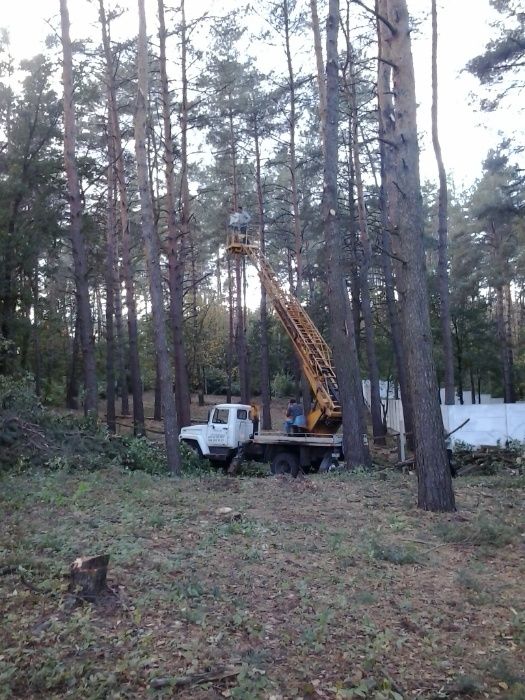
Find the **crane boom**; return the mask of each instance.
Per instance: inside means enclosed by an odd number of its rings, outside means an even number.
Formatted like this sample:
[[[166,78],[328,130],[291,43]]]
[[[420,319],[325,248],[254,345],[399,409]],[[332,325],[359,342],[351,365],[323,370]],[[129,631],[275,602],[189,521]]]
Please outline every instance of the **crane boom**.
[[[319,434],[335,434],[339,428],[342,420],[338,386],[331,350],[310,317],[293,294],[282,288],[274,271],[258,245],[239,240],[238,235],[230,235],[227,244],[227,252],[246,256],[251,260],[258,272],[261,282],[272,302],[276,312],[292,343],[301,365],[302,370],[310,385],[314,396],[314,403],[306,418],[308,432]]]

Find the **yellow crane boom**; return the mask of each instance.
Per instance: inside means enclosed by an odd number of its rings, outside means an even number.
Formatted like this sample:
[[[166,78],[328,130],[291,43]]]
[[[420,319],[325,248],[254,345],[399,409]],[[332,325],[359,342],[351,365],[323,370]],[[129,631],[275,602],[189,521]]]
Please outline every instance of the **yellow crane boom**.
[[[249,243],[245,235],[242,241],[237,234],[230,234],[227,243],[227,252],[246,256],[251,260],[258,272],[262,284],[271,300],[279,318],[290,338],[301,365],[302,370],[307,378],[313,393],[314,401],[311,409],[306,417],[306,431],[316,434],[335,434],[341,425],[341,410],[337,380],[330,348],[323,338],[312,320],[292,293],[282,289],[275,273],[257,244]]]

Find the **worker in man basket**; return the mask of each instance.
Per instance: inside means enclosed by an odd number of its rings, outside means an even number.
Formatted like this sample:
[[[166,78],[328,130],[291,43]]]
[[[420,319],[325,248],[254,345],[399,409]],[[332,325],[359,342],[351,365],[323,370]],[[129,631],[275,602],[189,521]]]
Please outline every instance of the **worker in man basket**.
[[[239,204],[237,211],[238,223],[240,230],[241,237],[241,241],[249,245],[249,240],[247,236],[247,227],[251,219],[250,214]]]

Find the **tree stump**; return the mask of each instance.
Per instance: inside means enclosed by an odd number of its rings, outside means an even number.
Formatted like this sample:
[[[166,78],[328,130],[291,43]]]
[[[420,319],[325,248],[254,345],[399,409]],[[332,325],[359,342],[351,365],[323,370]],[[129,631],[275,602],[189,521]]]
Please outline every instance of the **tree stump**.
[[[72,564],[70,568],[70,578],[69,591],[89,602],[93,602],[107,589],[106,582],[107,571],[110,555],[100,555],[93,557],[78,557]]]

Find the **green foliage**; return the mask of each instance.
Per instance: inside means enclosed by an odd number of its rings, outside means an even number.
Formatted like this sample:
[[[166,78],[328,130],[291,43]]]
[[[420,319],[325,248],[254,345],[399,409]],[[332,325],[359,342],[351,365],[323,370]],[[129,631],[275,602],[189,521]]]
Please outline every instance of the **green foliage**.
[[[167,465],[165,452],[158,443],[153,442],[144,437],[126,436],[119,438],[123,449],[123,462],[124,466],[131,470],[140,470],[152,474],[167,474]]]
[[[183,473],[189,476],[193,475],[197,475],[216,472],[216,470],[210,462],[210,461],[199,456],[197,452],[189,447],[186,443],[180,443],[180,447],[182,462],[182,469]]]
[[[477,518],[469,522],[445,522],[441,523],[436,526],[436,532],[445,542],[470,544],[474,545],[496,547],[504,546],[510,544],[515,540],[518,533],[515,527],[510,526],[498,519],[482,514]]]
[[[370,553],[373,558],[398,565],[415,564],[420,563],[420,559],[414,547],[397,544],[382,543],[374,539],[370,543]]]
[[[271,391],[273,396],[280,398],[292,395],[295,391],[295,385],[292,377],[288,374],[279,371],[274,377],[271,383]]]

